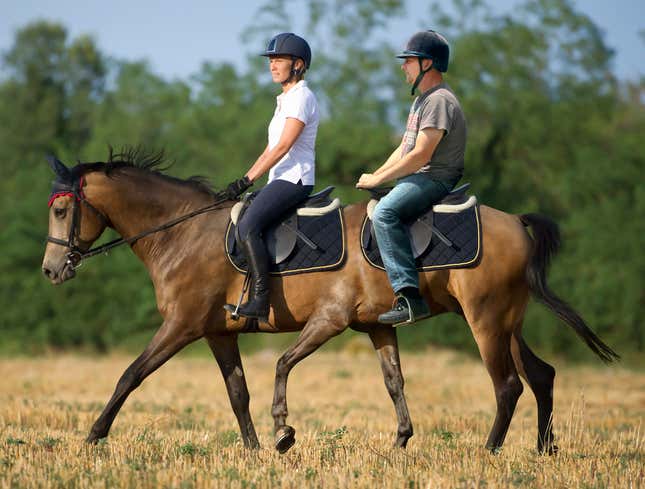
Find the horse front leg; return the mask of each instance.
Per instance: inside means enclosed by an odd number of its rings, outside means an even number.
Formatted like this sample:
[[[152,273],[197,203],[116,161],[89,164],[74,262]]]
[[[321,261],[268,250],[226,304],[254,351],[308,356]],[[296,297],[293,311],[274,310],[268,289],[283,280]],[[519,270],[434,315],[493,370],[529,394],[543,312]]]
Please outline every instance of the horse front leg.
[[[284,453],[295,444],[295,429],[285,424],[288,414],[287,401],[286,397],[287,379],[292,368],[299,362],[317,349],[328,340],[346,329],[346,321],[336,320],[325,314],[317,314],[310,317],[294,345],[287,350],[279,359],[276,366],[275,389],[272,410],[272,415],[274,419],[275,441],[275,447],[280,453]]]
[[[260,447],[249,409],[250,398],[245,378],[236,335],[208,335],[207,340],[210,347],[223,375],[231,405],[239,424],[245,447],[256,449]]]
[[[185,327],[186,322],[166,319],[144,351],[124,372],[118,382],[115,391],[99,417],[95,422],[86,440],[89,443],[95,443],[100,439],[107,437],[112,424],[120,409],[130,393],[140,385],[146,377],[156,370],[185,346],[201,337],[200,333]]]
[[[413,429],[403,389],[404,385],[404,379],[401,371],[396,330],[391,327],[382,327],[378,326],[369,330],[368,333],[379,358],[383,374],[386,387],[394,404],[397,416],[398,423],[397,436],[395,446],[405,448],[409,439],[413,436]]]

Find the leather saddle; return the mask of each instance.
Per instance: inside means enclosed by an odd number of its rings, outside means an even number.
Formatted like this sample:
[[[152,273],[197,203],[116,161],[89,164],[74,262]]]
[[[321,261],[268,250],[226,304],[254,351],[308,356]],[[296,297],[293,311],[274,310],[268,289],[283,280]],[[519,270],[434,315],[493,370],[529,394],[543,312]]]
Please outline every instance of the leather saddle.
[[[471,183],[466,183],[452,191],[438,203],[434,205],[427,211],[411,222],[407,223],[407,227],[414,257],[415,259],[422,255],[428,248],[432,240],[433,234],[447,246],[459,251],[459,246],[454,243],[433,225],[435,213],[443,213],[456,214],[471,208],[477,204],[476,196],[467,196],[466,193]],[[370,189],[372,198],[367,204],[367,213],[371,232],[363,234],[363,241],[362,245],[364,249],[369,248],[371,240],[375,240],[374,230],[371,224],[372,214],[379,200],[386,195],[393,187],[387,188]]]
[[[264,238],[267,248],[270,261],[274,264],[279,264],[285,261],[291,254],[296,246],[297,240],[300,239],[307,246],[313,250],[320,251],[319,246],[308,237],[298,226],[298,217],[316,217],[323,216],[341,207],[340,198],[331,199],[330,195],[334,189],[333,185],[311,195],[304,201],[286,215],[284,219],[275,225],[271,226],[264,234]],[[237,222],[254,197],[256,193],[248,193],[241,202],[236,203],[231,210],[231,222],[236,226],[234,236],[229,236],[227,247],[229,253],[234,255],[236,244],[240,242],[237,230]]]

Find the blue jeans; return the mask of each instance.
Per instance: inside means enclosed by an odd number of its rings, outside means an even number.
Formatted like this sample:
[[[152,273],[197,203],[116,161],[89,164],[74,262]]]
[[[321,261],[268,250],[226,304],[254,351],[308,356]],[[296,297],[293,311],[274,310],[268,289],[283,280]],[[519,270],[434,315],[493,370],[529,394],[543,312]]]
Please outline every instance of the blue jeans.
[[[399,179],[395,187],[384,197],[380,200],[375,209],[372,218],[376,238],[381,256],[392,288],[395,293],[406,287],[419,288],[419,281],[409,236],[405,224],[420,216],[432,206],[448,194],[454,187],[458,180],[446,182],[431,179],[423,174],[413,174]]]

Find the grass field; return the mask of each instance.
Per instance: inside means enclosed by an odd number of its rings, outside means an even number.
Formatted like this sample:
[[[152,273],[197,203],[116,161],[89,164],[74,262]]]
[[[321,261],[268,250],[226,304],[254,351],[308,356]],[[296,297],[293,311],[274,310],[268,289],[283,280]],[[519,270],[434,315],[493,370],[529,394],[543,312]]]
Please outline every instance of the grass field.
[[[645,486],[643,426],[645,411],[645,374],[614,367],[578,367],[549,360],[557,369],[555,393],[555,432],[560,453],[552,458],[536,454],[536,410],[533,396],[527,388],[519,402],[503,451],[495,456],[482,449],[494,417],[494,398],[491,383],[481,363],[456,353],[431,349],[422,354],[402,354],[408,403],[416,432],[406,451],[392,448],[396,427],[394,408],[385,389],[376,357],[360,344],[341,353],[318,353],[302,362],[290,375],[288,423],[296,428],[297,443],[285,456],[272,450],[272,420],[270,413],[276,352],[261,352],[243,359],[251,396],[251,409],[262,447],[259,451],[244,450],[218,368],[212,359],[184,357],[172,360],[131,395],[117,418],[108,441],[90,447],[82,442],[112,392],[117,379],[134,356],[89,357],[65,355],[40,359],[0,359],[0,487],[130,487],[134,488],[171,487],[344,487],[449,488],[536,487],[633,488]]]

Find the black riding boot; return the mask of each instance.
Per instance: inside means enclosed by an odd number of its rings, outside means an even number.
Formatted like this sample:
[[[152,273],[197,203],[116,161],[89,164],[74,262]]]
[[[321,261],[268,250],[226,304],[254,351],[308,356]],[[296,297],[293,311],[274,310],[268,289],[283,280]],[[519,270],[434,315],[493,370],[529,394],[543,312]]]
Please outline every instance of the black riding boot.
[[[241,304],[238,310],[238,315],[250,318],[256,318],[264,322],[268,322],[268,317],[270,308],[269,297],[269,260],[265,244],[262,238],[258,234],[250,233],[247,238],[242,243],[244,253],[246,257],[249,271],[251,278],[251,284],[250,297],[248,302]]]

